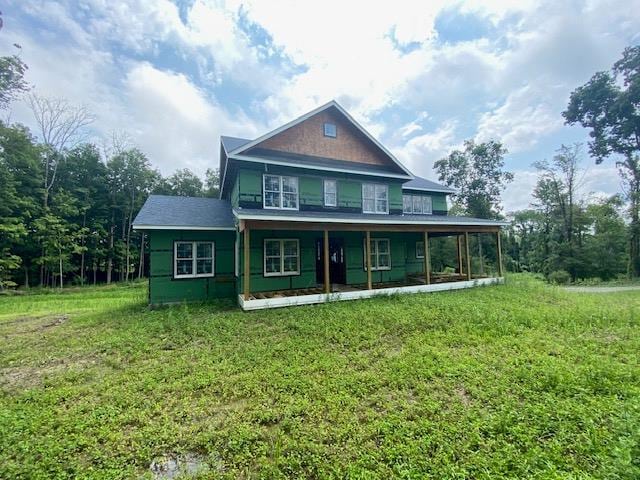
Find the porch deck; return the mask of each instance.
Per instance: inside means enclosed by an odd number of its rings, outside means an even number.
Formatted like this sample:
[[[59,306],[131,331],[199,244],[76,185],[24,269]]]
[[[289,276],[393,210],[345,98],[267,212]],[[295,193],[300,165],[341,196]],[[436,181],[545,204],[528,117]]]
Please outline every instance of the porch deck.
[[[433,275],[431,283],[427,285],[424,279],[418,279],[414,282],[398,282],[374,284],[372,289],[360,288],[353,285],[332,285],[332,293],[323,293],[323,286],[311,288],[257,293],[246,300],[242,294],[238,296],[239,304],[244,311],[290,306],[316,304],[337,301],[351,300],[374,297],[380,295],[388,295],[404,293],[425,293],[470,288],[478,286],[504,283],[504,277],[476,277],[469,281],[465,275],[450,274],[452,275]]]

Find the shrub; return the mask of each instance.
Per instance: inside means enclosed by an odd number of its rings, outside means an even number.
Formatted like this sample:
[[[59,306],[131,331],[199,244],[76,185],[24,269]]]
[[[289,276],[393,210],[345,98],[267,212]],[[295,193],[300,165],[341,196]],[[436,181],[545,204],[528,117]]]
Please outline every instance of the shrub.
[[[568,284],[571,280],[571,276],[567,271],[563,270],[558,270],[549,274],[548,281],[553,284],[561,285]]]

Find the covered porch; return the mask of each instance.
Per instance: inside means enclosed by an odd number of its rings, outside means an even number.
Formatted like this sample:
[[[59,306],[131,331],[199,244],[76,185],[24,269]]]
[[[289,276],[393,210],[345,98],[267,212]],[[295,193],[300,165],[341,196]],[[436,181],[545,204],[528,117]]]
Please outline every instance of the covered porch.
[[[503,282],[502,250],[500,236],[500,222],[482,221],[460,217],[442,217],[435,220],[421,218],[384,219],[353,222],[345,221],[323,222],[304,220],[247,219],[239,217],[239,243],[242,247],[238,254],[243,268],[239,280],[238,304],[245,310],[250,310],[365,298],[381,295],[445,291]],[[287,281],[268,279],[266,242],[274,242],[273,238],[284,238],[299,245],[297,274]],[[491,251],[492,262],[486,266],[483,249]],[[256,272],[256,265],[264,265],[263,276]],[[447,261],[438,260],[438,256],[446,250]],[[478,250],[474,258],[471,245]]]

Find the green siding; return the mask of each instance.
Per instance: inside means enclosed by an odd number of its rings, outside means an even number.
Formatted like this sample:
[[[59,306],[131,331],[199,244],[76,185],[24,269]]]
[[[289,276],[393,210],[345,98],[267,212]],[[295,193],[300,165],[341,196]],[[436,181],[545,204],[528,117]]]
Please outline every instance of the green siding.
[[[239,199],[241,206],[257,208],[262,208],[262,177],[264,173],[279,175],[289,175],[299,177],[299,196],[301,209],[309,208],[318,209],[323,209],[323,179],[333,179],[337,181],[338,208],[349,209],[361,212],[362,206],[362,183],[381,183],[389,185],[389,205],[390,211],[395,210],[397,214],[402,212],[402,185],[400,181],[394,181],[381,178],[371,178],[363,177],[356,179],[350,174],[343,174],[332,172],[326,175],[320,174],[316,171],[275,166],[269,166],[268,171],[262,166],[244,167],[239,170]],[[328,207],[327,210],[335,210],[335,207]]]
[[[447,207],[446,194],[433,192],[429,194],[432,196],[432,209],[435,211],[440,211],[447,212]]]
[[[238,207],[239,205],[239,177],[236,177],[234,180],[231,193],[230,201],[232,206],[234,207]]]
[[[168,231],[152,231],[148,232],[150,243],[150,263],[149,300],[151,304],[171,303],[185,301],[200,301],[226,297],[233,297],[236,292],[236,288],[234,276],[234,245],[235,233],[231,231],[204,232],[198,231]],[[215,276],[207,278],[187,279],[173,279],[173,245],[175,240],[198,241],[215,241]]]

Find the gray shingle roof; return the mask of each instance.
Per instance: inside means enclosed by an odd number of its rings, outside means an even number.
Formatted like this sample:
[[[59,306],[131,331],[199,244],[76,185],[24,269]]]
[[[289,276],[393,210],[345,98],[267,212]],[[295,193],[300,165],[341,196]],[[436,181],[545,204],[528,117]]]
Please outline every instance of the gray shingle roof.
[[[187,229],[233,229],[235,225],[235,220],[230,203],[225,200],[210,198],[171,196],[161,195],[150,195],[133,222],[133,228],[143,230],[147,227],[158,227],[170,229],[182,228]]]
[[[316,221],[320,223],[330,223],[334,222],[349,223],[364,223],[405,224],[410,223],[430,225],[464,225],[493,226],[508,225],[508,222],[460,216],[440,215],[390,215],[355,213],[304,211],[280,210],[246,209],[234,209],[234,213],[238,218],[253,217],[277,218],[284,220],[309,221]]]
[[[251,140],[237,137],[221,136],[220,138],[224,148],[226,151],[228,153],[252,141]]]
[[[455,190],[447,186],[439,184],[430,180],[426,179],[422,177],[415,176],[414,179],[404,183],[402,189],[408,189],[423,190],[439,192],[447,192],[454,193]]]

